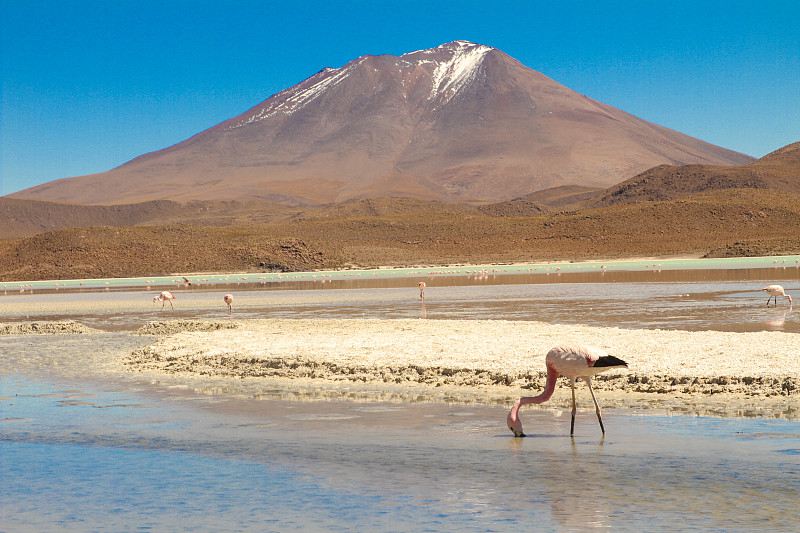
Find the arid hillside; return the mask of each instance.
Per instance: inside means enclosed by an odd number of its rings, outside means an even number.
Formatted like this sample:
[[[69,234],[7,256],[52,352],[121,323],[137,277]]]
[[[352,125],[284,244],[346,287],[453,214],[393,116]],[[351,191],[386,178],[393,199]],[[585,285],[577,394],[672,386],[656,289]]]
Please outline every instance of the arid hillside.
[[[737,188],[765,189],[795,193],[800,192],[800,142],[788,145],[744,166],[687,165],[683,166],[662,165],[655,167],[589,198],[575,198],[582,201],[580,205],[597,207],[625,203],[672,200],[679,199],[699,192]]]
[[[22,200],[0,196],[0,238],[24,237],[68,227],[75,227],[95,225],[134,225],[170,216],[185,216],[190,209],[176,202],[162,201],[112,206],[92,206],[30,200]]]
[[[384,198],[351,200],[340,203],[318,206],[289,206],[262,200],[253,200],[245,202],[212,201],[183,203],[168,201],[149,202],[108,206],[97,206],[5,198],[0,198],[0,239],[27,237],[54,230],[91,226],[154,226],[177,225],[216,226],[238,226],[273,223],[289,223],[308,220],[382,216],[447,211],[474,213],[494,209],[490,204],[482,207],[408,198]],[[539,214],[543,209],[534,206],[532,213],[527,211],[523,214]],[[521,202],[527,205],[531,202]]]
[[[536,216],[491,216],[476,210],[445,210],[333,218],[235,226],[167,225],[159,226],[107,227],[100,226],[64,229],[24,238],[0,241],[0,277],[1,281],[101,277],[120,277],[199,272],[244,272],[289,271],[359,267],[528,262],[532,261],[600,259],[639,256],[658,257],[689,254],[700,256],[744,256],[800,253],[800,196],[767,190],[736,189],[703,193],[670,202],[646,202]]]

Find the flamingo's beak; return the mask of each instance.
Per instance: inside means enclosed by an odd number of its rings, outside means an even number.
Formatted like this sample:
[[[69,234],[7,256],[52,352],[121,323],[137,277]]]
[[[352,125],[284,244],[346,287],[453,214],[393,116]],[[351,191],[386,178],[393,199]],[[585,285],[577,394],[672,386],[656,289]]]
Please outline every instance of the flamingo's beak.
[[[507,418],[507,427],[511,430],[515,437],[525,437],[520,419],[517,412],[515,414],[513,409],[509,414]]]
[[[520,430],[515,429],[510,427],[511,431],[513,432],[515,437],[526,437],[526,435]]]

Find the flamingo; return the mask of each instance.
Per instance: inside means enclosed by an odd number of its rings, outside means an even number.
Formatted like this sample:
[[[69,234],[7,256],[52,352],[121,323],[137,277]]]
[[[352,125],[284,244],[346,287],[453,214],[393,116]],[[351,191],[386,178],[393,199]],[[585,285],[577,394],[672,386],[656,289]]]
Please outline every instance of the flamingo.
[[[232,313],[232,308],[233,296],[230,294],[225,294],[223,298],[224,302],[228,305],[229,309],[229,313]]]
[[[545,390],[539,395],[534,397],[523,397],[516,401],[507,417],[507,425],[516,437],[524,437],[519,411],[520,407],[529,403],[540,404],[548,400],[552,395],[555,389],[558,377],[562,375],[569,378],[572,391],[572,414],[570,436],[574,434],[574,425],[576,409],[575,394],[575,383],[580,378],[585,380],[593,399],[602,433],[605,434],[600,408],[595,397],[591,384],[591,377],[596,374],[612,368],[628,367],[626,362],[599,349],[583,345],[560,345],[552,348],[547,354],[545,359],[547,374]]]
[[[424,290],[426,286],[426,285],[424,281],[420,281],[418,284],[418,285],[420,292],[420,298],[424,298]]]
[[[158,301],[162,301],[162,309],[163,309],[166,301],[170,301],[171,308],[174,309],[174,307],[171,301],[176,298],[171,292],[165,291],[156,296],[153,298],[154,303]]]
[[[780,285],[775,284],[769,285],[761,289],[762,291],[766,292],[771,296],[768,298],[767,307],[770,301],[774,296],[775,300],[775,304],[777,307],[777,296],[783,296],[789,300],[789,305],[792,306],[792,297],[784,292],[784,288]]]

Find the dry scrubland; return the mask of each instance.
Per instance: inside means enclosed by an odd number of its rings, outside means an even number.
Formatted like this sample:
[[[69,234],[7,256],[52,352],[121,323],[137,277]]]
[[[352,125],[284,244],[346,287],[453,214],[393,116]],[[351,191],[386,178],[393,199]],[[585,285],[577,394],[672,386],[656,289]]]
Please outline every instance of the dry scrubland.
[[[768,190],[734,189],[697,194],[677,201],[636,203],[542,215],[539,209],[516,202],[495,204],[484,210],[455,205],[398,200],[361,202],[303,213],[282,211],[273,216],[250,205],[214,213],[181,214],[176,220],[203,221],[205,225],[193,223],[143,226],[98,226],[63,229],[27,237],[0,241],[0,281],[148,276],[175,273],[297,271],[359,267],[499,263],[620,258],[638,256],[696,255],[714,257],[735,256],[786,255],[800,253],[800,196]],[[524,210],[531,216],[519,216]]]

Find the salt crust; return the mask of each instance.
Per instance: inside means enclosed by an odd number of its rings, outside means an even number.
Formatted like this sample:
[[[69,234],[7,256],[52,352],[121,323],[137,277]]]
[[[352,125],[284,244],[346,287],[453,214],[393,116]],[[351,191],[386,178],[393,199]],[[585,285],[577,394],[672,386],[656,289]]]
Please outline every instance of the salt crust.
[[[75,322],[67,321],[60,322],[34,322],[18,323],[0,324],[0,336],[9,335],[59,334],[86,334],[97,333],[100,331]]]
[[[301,378],[401,384],[449,385],[473,387],[494,386],[537,389],[544,385],[544,355],[553,345],[581,343],[594,345],[628,362],[629,370],[612,370],[594,377],[595,389],[639,393],[707,395],[730,394],[747,397],[786,397],[800,399],[800,374],[796,362],[800,353],[800,334],[776,332],[733,333],[712,331],[642,330],[554,324],[528,321],[483,320],[277,319],[231,321],[235,329],[201,328],[185,325],[161,326],[152,331],[168,333],[151,345],[135,351],[122,362],[128,369],[173,374],[189,373],[195,376]]]

